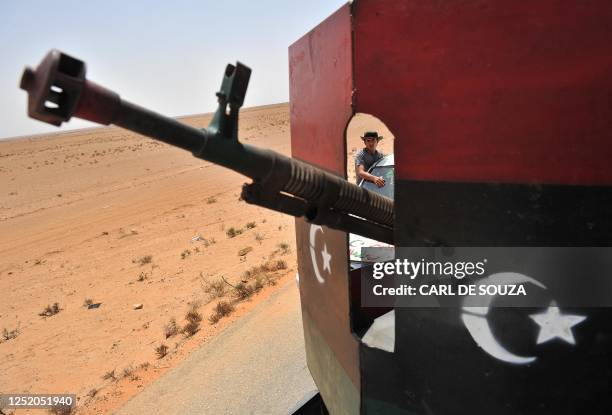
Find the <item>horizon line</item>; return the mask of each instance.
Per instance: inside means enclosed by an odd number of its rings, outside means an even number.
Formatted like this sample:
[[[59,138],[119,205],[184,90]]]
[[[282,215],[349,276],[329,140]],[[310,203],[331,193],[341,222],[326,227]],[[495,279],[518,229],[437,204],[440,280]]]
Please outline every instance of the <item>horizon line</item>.
[[[95,126],[78,128],[48,132],[5,137],[0,138],[0,142],[13,141],[31,139],[39,139],[47,136],[51,136],[76,132],[81,132],[109,127],[115,124],[109,125],[97,125]],[[248,111],[260,108],[285,104],[289,104],[289,101],[283,101],[281,102],[273,103],[241,108],[241,111]],[[189,114],[169,117],[175,119],[180,119],[201,116],[205,116],[214,114],[214,110],[210,112]]]

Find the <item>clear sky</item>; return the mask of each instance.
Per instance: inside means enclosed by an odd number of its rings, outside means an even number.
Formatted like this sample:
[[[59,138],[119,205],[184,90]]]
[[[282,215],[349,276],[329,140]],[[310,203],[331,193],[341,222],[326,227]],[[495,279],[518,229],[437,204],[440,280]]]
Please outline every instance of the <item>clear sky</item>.
[[[27,118],[26,113],[26,93],[18,87],[23,68],[27,65],[35,67],[50,49],[57,48],[86,62],[88,78],[119,93],[124,98],[166,115],[175,116],[214,111],[216,102],[214,94],[219,88],[225,64],[239,60],[253,69],[245,106],[254,106],[288,101],[288,46],[319,23],[346,2],[342,0],[306,0],[300,1],[258,0],[211,1],[207,0],[139,1],[27,0],[0,2],[0,139],[59,130],[55,127]],[[83,128],[93,124],[78,120],[63,124],[62,129]]]

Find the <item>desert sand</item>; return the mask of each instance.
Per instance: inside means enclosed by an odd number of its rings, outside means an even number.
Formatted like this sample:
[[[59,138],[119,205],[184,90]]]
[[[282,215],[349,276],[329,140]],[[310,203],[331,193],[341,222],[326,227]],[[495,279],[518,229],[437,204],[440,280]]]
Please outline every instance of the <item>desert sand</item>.
[[[293,277],[296,271],[293,218],[239,201],[240,187],[248,178],[193,157],[189,153],[112,126],[0,142],[0,392],[5,393],[72,393],[78,396],[77,413],[109,413],[120,407],[124,402],[273,292],[281,280]],[[240,140],[290,155],[289,108],[286,103],[242,110],[240,125]],[[378,127],[372,116],[355,117],[347,132],[349,157],[360,147],[359,134],[364,130]],[[210,321],[220,300],[232,304],[236,310],[214,322]],[[197,127],[207,126],[211,115],[183,116],[182,121]],[[180,331],[188,324],[186,314],[194,307],[196,312],[194,333]],[[384,152],[391,153],[392,139],[386,139],[381,146]],[[245,299],[237,298],[242,283],[247,288]],[[174,318],[178,332],[167,329]],[[167,355],[160,357],[161,345],[167,346]]]

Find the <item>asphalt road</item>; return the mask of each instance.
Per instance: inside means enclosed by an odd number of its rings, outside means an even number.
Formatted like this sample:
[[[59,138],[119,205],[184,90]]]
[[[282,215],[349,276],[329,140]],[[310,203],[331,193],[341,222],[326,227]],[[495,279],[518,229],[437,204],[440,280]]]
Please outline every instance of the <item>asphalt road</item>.
[[[298,287],[291,278],[279,290],[217,336],[194,352],[177,367],[171,370],[125,404],[117,413],[121,415],[180,414],[285,414],[294,409],[297,402],[316,389],[306,365]]]

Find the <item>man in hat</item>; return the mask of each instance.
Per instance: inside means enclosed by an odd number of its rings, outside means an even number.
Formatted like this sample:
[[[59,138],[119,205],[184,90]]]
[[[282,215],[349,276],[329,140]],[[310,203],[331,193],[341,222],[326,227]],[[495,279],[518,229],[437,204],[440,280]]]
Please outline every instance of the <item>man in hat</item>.
[[[383,187],[385,184],[385,179],[368,173],[369,168],[377,161],[385,157],[382,153],[376,150],[378,143],[383,137],[378,135],[377,131],[367,131],[361,137],[365,145],[366,146],[355,155],[355,167],[357,184],[359,184],[362,179],[373,183],[379,187]]]

